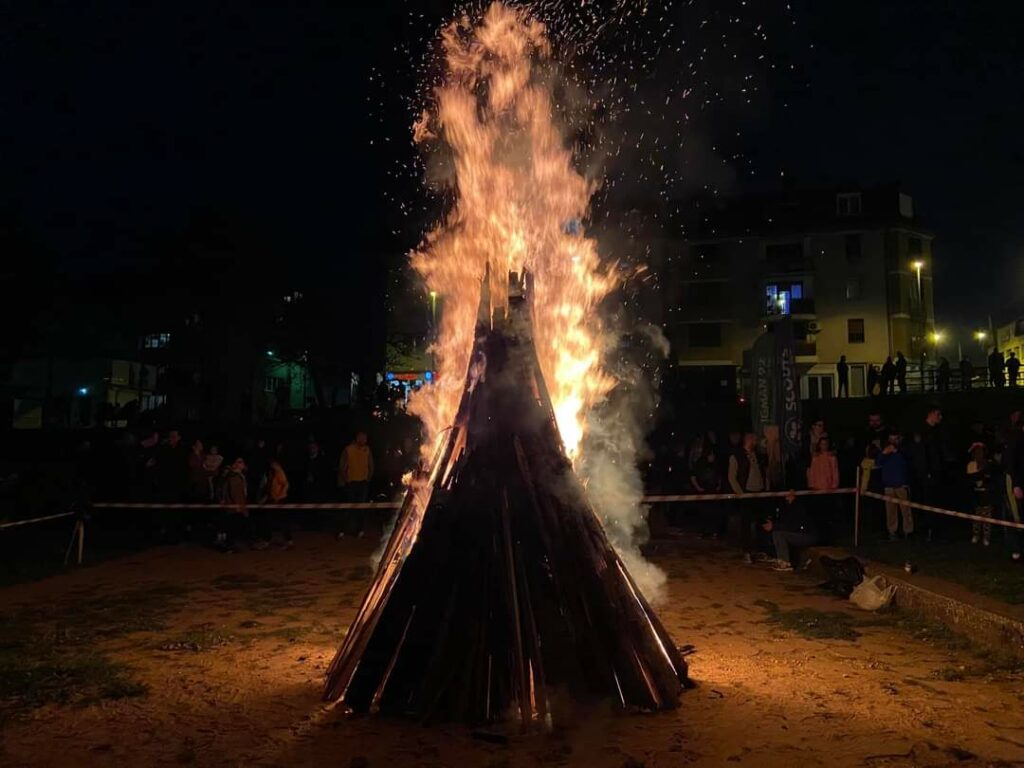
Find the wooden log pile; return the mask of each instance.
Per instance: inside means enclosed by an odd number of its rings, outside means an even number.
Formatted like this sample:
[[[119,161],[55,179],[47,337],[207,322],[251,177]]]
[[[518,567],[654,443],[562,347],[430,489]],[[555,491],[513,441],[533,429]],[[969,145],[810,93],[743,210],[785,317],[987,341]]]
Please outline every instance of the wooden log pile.
[[[470,371],[455,424],[446,434],[430,466],[409,491],[364,602],[328,672],[325,697],[360,713],[371,712],[478,724],[514,720],[524,729],[541,728],[571,716],[579,705],[607,700],[619,709],[647,711],[675,708],[687,677],[686,663],[613,549],[565,455],[532,340],[528,281],[513,276],[507,312],[492,315],[485,290]]]

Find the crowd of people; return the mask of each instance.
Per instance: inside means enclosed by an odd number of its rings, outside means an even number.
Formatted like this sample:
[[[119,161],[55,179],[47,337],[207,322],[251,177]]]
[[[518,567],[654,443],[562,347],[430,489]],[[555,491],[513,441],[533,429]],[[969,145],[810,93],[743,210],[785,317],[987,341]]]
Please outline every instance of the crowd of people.
[[[229,553],[243,546],[265,550],[280,536],[280,546],[290,548],[294,542],[289,521],[294,517],[273,507],[292,502],[311,504],[342,502],[367,503],[373,498],[390,499],[401,484],[401,476],[419,456],[410,439],[385,451],[383,466],[378,468],[366,431],[358,431],[338,449],[330,452],[311,434],[299,448],[294,441],[256,438],[237,446],[226,458],[218,444],[193,437],[187,444],[179,430],[171,429],[162,434],[155,431],[118,453],[119,468],[108,467],[109,457],[96,456],[89,442],[82,445],[78,461],[82,492],[90,498],[105,484],[118,483],[123,499],[154,506],[149,528],[162,540],[201,539],[208,533],[216,547]],[[307,524],[331,528],[338,537],[365,535],[367,509],[345,509],[344,514],[302,515]],[[161,504],[207,505],[205,509],[159,509]]]
[[[1024,420],[1017,409],[1000,425],[971,424],[966,442],[954,436],[944,425],[942,409],[931,406],[921,424],[906,432],[885,424],[880,412],[870,413],[863,432],[833,439],[824,420],[813,421],[804,438],[801,452],[784,459],[776,431],[768,430],[765,438],[733,431],[723,445],[714,431],[696,435],[684,453],[689,490],[697,494],[732,494],[739,497],[766,491],[831,491],[855,486],[890,498],[884,502],[862,497],[862,515],[870,528],[876,511],[888,540],[961,536],[964,522],[936,513],[917,513],[904,500],[994,519],[1021,522],[1024,494]],[[733,509],[740,522],[741,541],[746,561],[775,558],[777,567],[786,571],[794,566],[793,551],[835,535],[849,517],[850,495],[800,497],[790,495],[783,499],[753,499],[734,502]],[[727,517],[721,502],[704,503],[700,516],[702,535],[715,537],[723,535]],[[989,547],[994,543],[992,524],[974,520],[964,538],[976,546]],[[1017,529],[1002,527],[1010,559],[1020,562],[1022,556],[1021,537]],[[675,510],[675,520],[686,519],[682,508]]]
[[[898,351],[895,360],[890,355],[881,366],[869,364],[866,373],[866,390],[870,396],[879,396],[908,393],[908,361],[902,351]],[[1007,354],[995,349],[987,358],[987,382],[990,387],[1000,389],[1009,386],[1014,389],[1020,384],[1021,361],[1013,350]],[[922,378],[921,389],[929,388],[937,392],[945,393],[950,391],[953,373],[949,360],[941,355],[927,382]],[[836,364],[838,397],[850,397],[849,381],[850,366],[844,354]],[[976,373],[975,366],[969,358],[963,357],[959,363],[959,381],[961,390],[967,391],[972,389]]]

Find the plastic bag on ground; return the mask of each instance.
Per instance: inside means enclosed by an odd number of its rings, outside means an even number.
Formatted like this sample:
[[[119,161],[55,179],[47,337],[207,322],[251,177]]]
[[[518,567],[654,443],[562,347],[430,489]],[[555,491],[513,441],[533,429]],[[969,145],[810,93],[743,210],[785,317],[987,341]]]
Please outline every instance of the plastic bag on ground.
[[[892,601],[896,591],[896,585],[888,584],[884,576],[880,575],[864,579],[851,593],[850,600],[861,609],[872,611],[888,606]]]

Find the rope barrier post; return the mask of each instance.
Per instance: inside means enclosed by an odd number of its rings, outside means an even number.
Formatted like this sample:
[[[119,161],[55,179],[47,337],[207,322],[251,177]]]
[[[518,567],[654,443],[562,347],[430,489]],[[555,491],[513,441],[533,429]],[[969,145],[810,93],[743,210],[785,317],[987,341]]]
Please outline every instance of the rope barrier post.
[[[81,523],[81,519],[76,517],[76,520],[69,543],[66,550],[64,561],[64,565],[67,566],[70,560],[72,551],[74,550],[76,542],[79,540],[79,530]],[[79,565],[81,562],[81,550],[79,550]]]
[[[84,519],[79,519],[76,527],[78,532],[77,564],[78,566],[82,566],[83,560],[84,540],[85,530]]]
[[[856,470],[855,481],[855,498],[854,521],[854,549],[858,548],[859,544],[859,526],[861,503],[861,480],[862,468],[858,466]]]

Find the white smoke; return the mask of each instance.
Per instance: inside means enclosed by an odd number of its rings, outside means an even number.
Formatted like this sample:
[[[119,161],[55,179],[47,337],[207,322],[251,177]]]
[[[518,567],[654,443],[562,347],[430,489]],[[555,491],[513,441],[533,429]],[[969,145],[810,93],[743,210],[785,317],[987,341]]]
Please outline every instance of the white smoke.
[[[638,464],[650,455],[645,440],[649,418],[658,403],[658,377],[646,371],[634,360],[618,353],[617,337],[610,337],[606,364],[619,384],[608,398],[588,415],[586,436],[577,470],[586,485],[588,498],[604,524],[605,532],[644,595],[652,604],[662,601],[666,574],[657,566],[644,558],[640,548],[648,541],[647,508],[641,503],[644,492],[643,481]],[[635,335],[644,337],[648,348],[660,357],[667,356],[670,345],[659,327],[641,323],[635,330]]]

